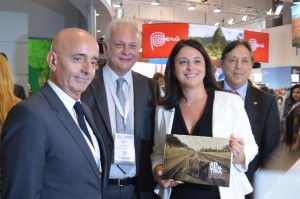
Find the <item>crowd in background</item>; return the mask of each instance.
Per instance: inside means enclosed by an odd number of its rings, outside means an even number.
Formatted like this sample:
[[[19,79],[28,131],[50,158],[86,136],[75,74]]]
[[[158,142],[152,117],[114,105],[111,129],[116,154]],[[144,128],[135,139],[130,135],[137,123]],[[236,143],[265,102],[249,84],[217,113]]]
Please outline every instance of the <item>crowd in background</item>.
[[[278,108],[280,116],[281,141],[276,151],[276,156],[274,157],[274,161],[270,163],[270,168],[275,169],[280,169],[284,170],[288,169],[299,159],[300,155],[300,150],[299,152],[300,144],[299,140],[300,130],[300,84],[294,84],[290,87],[272,90],[265,86],[261,87],[261,89],[269,93],[275,97],[277,101]]]

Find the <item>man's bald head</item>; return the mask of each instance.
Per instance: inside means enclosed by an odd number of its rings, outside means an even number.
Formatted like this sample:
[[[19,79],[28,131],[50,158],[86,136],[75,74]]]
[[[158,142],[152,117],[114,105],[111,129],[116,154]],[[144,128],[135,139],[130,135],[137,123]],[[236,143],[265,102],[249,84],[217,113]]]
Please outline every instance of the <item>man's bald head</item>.
[[[99,47],[97,41],[91,34],[84,30],[76,28],[66,28],[57,33],[52,42],[50,51],[47,56],[48,64],[51,70],[49,79],[75,100],[79,99],[81,94],[86,88],[94,77],[96,67],[98,59],[99,51]]]
[[[70,47],[70,45],[75,44],[75,41],[78,40],[91,40],[96,42],[94,43],[98,45],[97,40],[88,32],[82,29],[76,28],[67,28],[58,32],[54,38],[52,42],[51,48],[50,50],[55,52],[66,49]]]

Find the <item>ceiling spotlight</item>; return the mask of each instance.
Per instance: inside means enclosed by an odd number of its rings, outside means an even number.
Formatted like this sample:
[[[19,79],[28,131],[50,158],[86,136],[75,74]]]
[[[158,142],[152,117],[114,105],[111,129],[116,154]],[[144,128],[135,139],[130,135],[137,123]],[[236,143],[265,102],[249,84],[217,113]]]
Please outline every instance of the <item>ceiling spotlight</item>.
[[[300,4],[300,0],[293,0],[293,4]]]
[[[117,12],[117,16],[116,16],[118,19],[124,17],[124,9],[122,8],[118,8]]]
[[[192,11],[196,9],[196,5],[193,3],[189,5],[191,6],[188,7],[188,10]]]
[[[233,18],[229,20],[228,23],[229,25],[233,25],[234,23],[234,19]]]
[[[280,15],[281,12],[283,8],[283,4],[281,3],[280,2],[277,6],[275,11],[275,15]]]
[[[112,7],[116,8],[120,8],[122,4],[121,0],[113,0],[112,3]]]
[[[265,13],[268,15],[272,15],[273,13],[272,12],[272,8],[267,12]]]
[[[245,14],[242,18],[243,21],[247,21],[248,20],[248,16],[246,15]]]
[[[160,0],[152,0],[151,5],[155,5],[156,6],[161,4]]]
[[[218,13],[222,12],[221,11],[221,8],[219,7],[215,7],[215,10],[214,8],[213,12]]]

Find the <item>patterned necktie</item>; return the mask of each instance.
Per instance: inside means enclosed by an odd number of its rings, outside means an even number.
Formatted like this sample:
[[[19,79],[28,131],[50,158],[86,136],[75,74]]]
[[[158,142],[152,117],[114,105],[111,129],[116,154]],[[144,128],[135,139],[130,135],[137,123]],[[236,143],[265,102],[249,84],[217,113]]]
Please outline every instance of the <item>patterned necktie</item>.
[[[129,126],[127,118],[127,125],[125,125],[124,119],[122,115],[120,113],[117,107],[117,105],[115,109],[116,117],[116,132],[118,133],[129,134],[131,133],[128,127]],[[121,77],[117,79],[117,85],[116,94],[120,103],[121,107],[123,111],[123,115],[125,115],[125,105],[126,101],[125,96],[123,90],[123,84],[125,80],[123,77]],[[130,172],[133,168],[133,165],[125,164],[117,164],[118,168],[125,174]]]
[[[84,117],[84,113],[82,109],[82,107],[80,103],[81,102],[76,102],[74,106],[75,111],[76,111],[78,123],[81,129],[85,134],[89,140],[92,145],[92,140],[87,128]]]
[[[121,77],[117,79],[117,85],[116,94],[120,103],[122,109],[124,114],[126,100],[125,97],[123,90],[123,84],[125,80],[123,77]],[[116,127],[117,133],[129,133],[131,132],[127,132],[126,125],[125,125],[123,116],[120,113],[116,105]]]

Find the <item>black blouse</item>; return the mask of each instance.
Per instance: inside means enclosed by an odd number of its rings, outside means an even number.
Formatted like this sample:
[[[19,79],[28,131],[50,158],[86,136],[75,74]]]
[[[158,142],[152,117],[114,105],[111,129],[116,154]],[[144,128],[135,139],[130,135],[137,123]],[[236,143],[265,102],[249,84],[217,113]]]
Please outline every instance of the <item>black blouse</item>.
[[[178,185],[172,188],[171,196],[170,199],[200,199],[198,198],[205,199],[220,199],[218,187],[217,186],[203,185],[188,183],[185,182],[184,184]],[[202,117],[198,121],[193,131],[191,136],[203,136],[212,137],[212,113],[214,96],[214,92],[212,91],[208,93],[208,97],[207,104],[204,110]],[[183,118],[179,105],[175,106],[175,112],[173,124],[172,129],[172,134],[176,134],[189,135],[188,131]]]

